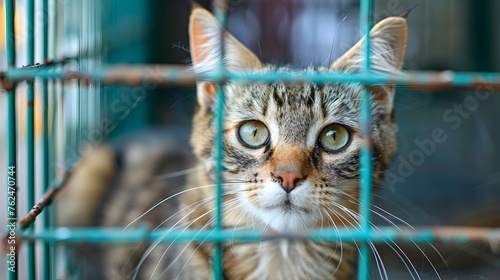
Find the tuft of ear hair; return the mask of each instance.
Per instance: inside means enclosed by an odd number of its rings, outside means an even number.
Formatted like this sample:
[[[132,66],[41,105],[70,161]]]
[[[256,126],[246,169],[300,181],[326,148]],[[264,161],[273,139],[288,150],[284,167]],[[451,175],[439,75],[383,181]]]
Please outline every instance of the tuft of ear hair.
[[[418,3],[414,5],[405,11],[400,14],[399,17],[408,18],[408,16],[418,5]]]

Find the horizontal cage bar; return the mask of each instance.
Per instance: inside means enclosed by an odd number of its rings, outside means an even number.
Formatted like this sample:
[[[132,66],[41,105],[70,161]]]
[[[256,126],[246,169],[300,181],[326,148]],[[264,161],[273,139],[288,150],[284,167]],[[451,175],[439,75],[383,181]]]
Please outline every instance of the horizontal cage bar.
[[[357,228],[324,228],[320,230],[312,230],[308,233],[298,234],[263,233],[231,229],[215,230],[159,230],[151,231],[145,227],[128,230],[120,228],[90,228],[80,229],[58,228],[35,233],[31,232],[20,232],[19,237],[28,240],[39,240],[47,242],[58,242],[69,243],[80,242],[103,243],[135,243],[145,241],[157,241],[161,239],[161,243],[182,242],[189,241],[220,242],[229,241],[238,243],[243,242],[286,239],[305,240],[309,239],[350,242],[363,242],[370,241],[376,243],[383,243],[389,241],[425,243],[430,242],[450,242],[463,243],[471,241],[488,243],[495,242],[500,242],[500,228],[458,227],[447,226],[425,227],[418,228],[406,226],[398,227],[385,226],[368,232],[361,231]]]
[[[142,65],[138,66],[126,65],[105,65],[101,69],[87,72],[55,69],[51,66],[43,67],[10,69],[0,74],[0,84],[2,88],[9,89],[13,87],[16,81],[28,80],[36,78],[49,79],[60,79],[64,80],[79,79],[85,81],[99,81],[105,84],[123,84],[132,86],[144,83],[150,83],[167,86],[174,85],[189,85],[194,83],[198,80],[206,80],[218,82],[223,82],[228,80],[237,81],[259,81],[263,82],[284,81],[297,81],[319,83],[357,83],[369,85],[378,85],[385,84],[405,86],[416,89],[442,90],[456,88],[470,88],[486,90],[495,90],[500,89],[500,73],[455,72],[451,71],[436,72],[432,71],[420,71],[406,72],[399,75],[395,74],[367,73],[325,72],[302,71],[288,72],[272,71],[263,73],[233,72],[219,75],[215,73],[203,74],[195,74],[190,67],[175,65]]]

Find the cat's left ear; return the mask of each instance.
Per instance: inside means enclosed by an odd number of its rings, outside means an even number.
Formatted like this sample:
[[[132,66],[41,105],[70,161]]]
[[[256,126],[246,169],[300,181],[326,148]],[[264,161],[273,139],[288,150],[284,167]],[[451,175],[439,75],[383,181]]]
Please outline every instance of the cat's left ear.
[[[190,45],[190,49],[193,65],[197,71],[203,72],[208,71],[215,71],[219,65],[221,53],[221,45],[222,41],[220,37],[222,35],[224,39],[225,48],[223,57],[227,71],[236,70],[262,68],[262,63],[255,55],[235,38],[220,26],[219,22],[216,19],[210,12],[196,5],[192,11],[190,18],[189,29]]]
[[[225,67],[228,71],[237,70],[262,68],[263,66],[260,60],[248,49],[235,38],[225,30],[221,26],[214,16],[208,11],[199,6],[194,6],[191,13],[189,25],[190,51],[194,70],[199,73],[216,72],[219,66],[221,59],[221,35],[223,36],[224,42],[224,52],[223,59]],[[198,103],[202,106],[211,106],[213,103],[213,98],[216,91],[213,84],[206,82],[198,82],[197,88],[198,98]]]
[[[407,38],[407,26],[405,17],[389,17],[376,24],[370,31],[370,48],[371,70],[380,73],[399,73],[403,63]],[[365,59],[364,48],[365,36],[348,51],[331,65],[331,69],[339,71],[357,71],[363,68]],[[384,86],[382,87],[374,87],[373,92],[377,100],[385,100],[392,108],[392,103],[394,92],[393,86]]]

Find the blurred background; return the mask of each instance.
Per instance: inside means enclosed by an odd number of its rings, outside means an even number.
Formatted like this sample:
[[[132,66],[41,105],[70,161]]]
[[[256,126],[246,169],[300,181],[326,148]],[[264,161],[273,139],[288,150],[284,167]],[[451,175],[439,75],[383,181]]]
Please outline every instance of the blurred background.
[[[500,132],[497,113],[500,106],[500,92],[486,89],[480,92],[466,90],[432,92],[399,87],[395,99],[396,116],[399,126],[399,151],[389,172],[395,180],[386,180],[378,192],[375,204],[412,225],[454,225],[500,227]],[[85,70],[97,69],[102,63],[161,64],[189,64],[188,19],[192,3],[186,0],[158,1],[109,0],[100,2],[76,0],[49,1],[59,12],[53,15],[59,22],[51,52],[54,58],[72,58],[67,67]],[[264,62],[300,68],[309,65],[328,65],[359,39],[359,1],[351,0],[229,0],[227,29]],[[128,87],[96,85],[82,88],[77,81],[59,85],[64,91],[55,107],[64,108],[53,128],[65,130],[59,142],[60,155],[49,163],[56,174],[74,163],[88,147],[151,128],[162,129],[175,126],[189,131],[194,105],[194,87],[159,87],[153,82],[133,88]],[[492,72],[500,72],[500,18],[495,15],[500,9],[500,1],[488,0],[375,0],[373,18],[375,22],[389,16],[398,15],[417,5],[408,18],[409,34],[404,70]],[[495,279],[500,271],[500,259],[492,253],[489,244],[453,245],[451,254],[445,254],[447,249],[438,247],[451,266],[447,269],[437,257],[434,261],[444,279]],[[26,65],[25,1],[18,0],[17,66]],[[0,93],[0,158],[5,159],[6,96]],[[432,152],[426,153],[417,143],[431,138],[433,129],[442,129],[447,137],[445,143],[437,143]],[[25,108],[19,105],[20,175],[25,165],[24,145]],[[0,70],[6,70],[3,9],[0,13]],[[417,259],[417,269],[430,279],[436,278],[424,260]],[[394,279],[407,279],[409,275],[397,267],[398,257],[394,256]],[[22,100],[26,85],[20,84],[17,97]],[[197,1],[204,7],[212,9],[213,1]],[[420,255],[414,247],[407,249],[409,255]],[[6,170],[6,161],[1,160],[0,170]],[[420,158],[414,157],[418,153],[426,155]],[[37,33],[44,27],[37,24]],[[42,57],[37,47],[37,58]],[[429,246],[422,249],[433,251]]]

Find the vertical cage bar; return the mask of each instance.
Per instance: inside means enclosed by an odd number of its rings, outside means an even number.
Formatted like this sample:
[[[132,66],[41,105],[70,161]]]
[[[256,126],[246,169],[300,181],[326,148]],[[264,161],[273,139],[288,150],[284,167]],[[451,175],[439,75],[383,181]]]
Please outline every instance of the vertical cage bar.
[[[85,33],[87,38],[86,43],[87,54],[88,58],[87,63],[87,71],[93,71],[93,62],[95,50],[91,47],[92,36],[91,27],[94,20],[93,15],[94,15],[91,9],[93,1],[89,0],[86,4],[85,8],[87,17],[86,18],[86,28]],[[93,128],[91,125],[91,120],[93,116],[93,111],[94,109],[91,105],[91,101],[94,97],[94,83],[92,82],[87,85],[85,107],[86,116],[85,119],[85,131],[87,132]],[[92,141],[88,135],[85,140],[88,144],[86,145],[93,145]]]
[[[51,80],[50,99],[50,103],[52,107],[50,107],[50,116],[51,120],[50,131],[49,151],[51,152],[50,157],[50,161],[49,178],[57,178],[57,163],[64,163],[64,158],[61,151],[64,151],[64,140],[60,139],[64,132],[65,128],[63,128],[63,111],[59,104],[64,104],[62,94],[63,84],[61,80],[53,79]],[[48,24],[49,32],[49,38],[47,38],[50,48],[48,56],[53,59],[59,59],[59,54],[58,41],[60,38],[60,22],[64,23],[60,10],[61,6],[67,2],[61,2],[58,0],[50,0],[48,11],[49,20]],[[53,222],[52,225],[56,226],[57,203],[52,203],[51,207],[52,213],[51,218]],[[53,251],[54,253],[54,258],[58,258],[58,248],[62,247],[62,255],[64,252],[65,246],[55,246]],[[70,271],[65,261],[62,265],[66,274]],[[57,267],[54,265],[52,274],[57,276]],[[67,262],[69,262],[68,257],[67,255],[66,258]]]
[[[96,61],[95,67],[98,68],[102,66],[102,36],[101,31],[103,27],[102,20],[102,10],[100,1],[94,1],[95,5],[94,9],[94,13],[96,16],[94,22],[94,28],[93,32],[94,36],[94,49],[95,63]],[[94,100],[94,106],[95,110],[94,111],[95,116],[94,122],[94,126],[97,126],[99,122],[102,118],[101,111],[102,113],[101,107],[102,109],[101,102],[102,85],[98,80],[95,85],[96,85],[96,97]]]
[[[7,95],[7,171],[7,202],[5,206],[7,211],[7,230],[9,237],[13,236],[14,239],[8,239],[9,241],[9,251],[6,256],[7,280],[18,280],[18,254],[17,250],[19,245],[16,240],[17,206],[17,144],[16,121],[16,106],[15,89],[9,89]],[[15,68],[15,30],[14,26],[15,0],[4,0],[6,24],[6,52],[8,68]],[[11,240],[15,243],[10,242]]]
[[[56,163],[59,162],[58,151],[58,123],[57,118],[59,117],[57,93],[59,86],[58,81],[53,79],[49,81],[50,87],[50,106],[47,107],[50,109],[49,117],[50,115],[49,146],[49,164],[47,172],[48,172],[48,178],[56,178]],[[47,9],[45,14],[48,18],[47,26],[48,32],[47,37],[45,37],[48,50],[47,53],[47,58],[50,57],[56,60],[57,56],[57,38],[58,30],[57,26],[58,12],[58,4],[57,0],[50,0],[50,3],[47,3]],[[51,214],[52,226],[56,225],[56,218],[57,204],[53,203],[51,206]],[[44,186],[46,189],[48,186]],[[50,186],[50,179],[49,184]]]
[[[223,191],[222,180],[222,174],[223,168],[222,164],[223,156],[223,150],[224,150],[222,138],[223,125],[224,99],[224,93],[220,83],[218,86],[219,89],[217,93],[217,102],[216,133],[217,134],[216,141],[216,213],[216,221],[215,226],[216,230],[222,230],[222,208],[223,200],[222,195]],[[215,275],[215,279],[223,279],[223,264],[222,243],[217,241],[215,248],[213,267]]]
[[[56,174],[56,170],[55,163],[59,161],[57,154],[57,120],[58,114],[57,107],[57,89],[58,85],[56,80],[50,80],[50,112],[49,114],[50,118],[50,127],[49,134],[50,132],[49,151],[51,152],[52,156],[49,155],[49,159],[50,163],[48,172],[49,174],[49,178],[55,178]],[[47,13],[48,21],[48,34],[47,43],[50,50],[48,52],[48,57],[53,57],[51,58],[56,59],[57,31],[57,27],[58,7],[57,0],[50,0],[50,3],[48,3]],[[51,206],[55,215],[56,211],[55,204]]]
[[[367,234],[370,230],[370,213],[371,203],[372,181],[372,170],[371,149],[370,136],[371,126],[370,97],[370,90],[365,87],[361,105],[361,131],[364,142],[361,152],[360,158],[361,164],[360,201],[361,230]],[[369,73],[371,64],[370,57],[370,34],[371,24],[372,0],[361,0],[360,13],[360,22],[361,36],[365,35],[364,46],[363,46],[365,58],[361,72],[365,73]],[[358,263],[358,279],[362,280],[369,279],[370,253],[370,247],[368,242],[363,242],[360,246],[360,251]]]
[[[79,37],[80,43],[80,49],[82,52],[79,59],[79,68],[81,71],[88,72],[89,71],[88,64],[89,60],[88,45],[88,33],[87,24],[89,20],[89,15],[87,7],[87,3],[90,1],[81,0],[79,9],[81,10],[80,17],[80,33]],[[89,112],[88,113],[87,103],[89,96],[89,87],[88,83],[83,83],[79,82],[79,97],[78,102],[79,112],[78,121],[80,137],[79,141],[79,152],[83,147],[83,145],[86,144],[86,140],[87,119]],[[80,151],[77,159],[78,160],[80,156]]]
[[[216,110],[217,114],[215,119],[216,123],[216,171],[216,221],[215,228],[218,233],[222,229],[223,215],[223,180],[222,176],[223,166],[222,162],[223,158],[224,145],[223,142],[224,120],[223,116],[225,99],[224,97],[223,84],[218,81],[217,86],[218,90],[217,95],[217,106]],[[225,5],[221,7],[216,7],[216,16],[221,26],[220,33],[220,59],[218,69],[217,68],[219,76],[223,76],[225,72],[225,67],[223,59],[224,55],[224,30],[227,13]],[[222,279],[224,278],[223,267],[223,242],[216,242],[213,263],[214,276],[216,280]]]
[[[34,81],[28,81],[27,86],[27,127],[27,138],[26,142],[27,148],[27,183],[26,187],[27,191],[27,213],[35,203],[35,138],[34,117],[35,104]],[[35,18],[34,16],[35,4],[34,0],[29,0],[26,2],[27,36],[27,64],[32,66],[35,62]],[[27,245],[27,279],[36,279],[36,260],[35,243],[30,241]],[[34,230],[34,223],[27,228],[27,230]]]
[[[42,111],[42,121],[43,125],[41,146],[42,150],[42,188],[45,193],[48,189],[50,184],[49,163],[49,141],[48,110],[49,106],[48,101],[48,81],[44,79],[41,82],[42,102],[43,106]],[[45,242],[43,245],[44,267],[43,274],[44,272],[44,279],[56,279],[55,263],[55,244]],[[48,0],[42,0],[42,10],[41,8],[42,16],[42,58],[45,62],[48,58]],[[54,210],[51,206],[44,214],[43,219],[43,225],[44,229],[48,229],[52,227],[53,223],[52,221],[55,215]]]
[[[101,33],[100,35],[101,22],[100,3],[97,1],[93,1],[93,8],[94,16],[92,32],[94,35],[93,39],[94,61],[94,67],[98,69],[101,65],[100,52],[101,54],[100,47]],[[101,119],[100,112],[100,100],[101,86],[99,82],[94,82],[94,89],[95,97],[93,100],[93,115],[95,116],[93,120],[93,126],[96,127]]]
[[[82,91],[83,83],[79,79],[75,82],[77,83],[76,92],[76,97],[73,101],[75,102],[76,114],[75,113],[76,121],[75,119],[76,126],[75,131],[75,143],[73,147],[75,149],[76,153],[72,161],[72,166],[79,158],[81,149],[82,131],[81,121],[82,119]],[[83,25],[84,17],[82,9],[84,0],[77,0],[75,5],[79,10],[77,23],[78,27],[78,57],[77,61],[79,70],[87,70],[83,67],[85,66],[84,61],[86,59],[85,54],[84,43],[83,45],[84,39],[83,40],[84,35]]]
[[[75,132],[71,125],[72,117],[71,112],[75,112],[72,107],[74,105],[67,102],[74,99],[72,88],[73,88],[73,82],[69,83],[61,83],[61,91],[69,93],[65,95],[63,94],[57,95],[61,97],[60,102],[62,103],[61,108],[62,122],[61,126],[64,127],[64,136],[62,137],[63,141],[62,145],[63,149],[62,155],[65,168],[70,165],[71,167],[75,144],[74,142]],[[70,8],[73,2],[67,1],[62,6],[62,13],[63,21],[61,26],[63,27],[62,37],[61,43],[69,40],[68,31],[68,22],[70,21],[68,18],[68,14],[70,14]],[[62,66],[65,68],[67,66]],[[64,48],[64,44],[62,47]]]

